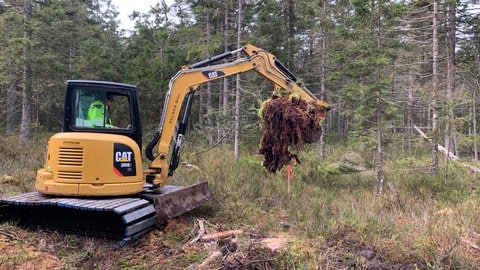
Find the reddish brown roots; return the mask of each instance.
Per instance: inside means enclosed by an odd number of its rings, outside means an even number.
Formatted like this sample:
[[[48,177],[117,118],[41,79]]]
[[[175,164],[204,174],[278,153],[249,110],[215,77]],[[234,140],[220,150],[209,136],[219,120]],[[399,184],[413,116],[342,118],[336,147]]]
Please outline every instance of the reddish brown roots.
[[[300,150],[307,143],[312,143],[319,140],[321,133],[320,122],[324,115],[324,108],[313,103],[309,104],[304,100],[292,98],[291,100],[280,97],[273,97],[266,104],[262,112],[263,122],[263,134],[260,141],[260,146],[259,153],[264,155],[264,160],[263,165],[269,172],[275,172],[285,166],[294,158],[297,162],[299,158],[288,150],[293,146],[296,150]]]

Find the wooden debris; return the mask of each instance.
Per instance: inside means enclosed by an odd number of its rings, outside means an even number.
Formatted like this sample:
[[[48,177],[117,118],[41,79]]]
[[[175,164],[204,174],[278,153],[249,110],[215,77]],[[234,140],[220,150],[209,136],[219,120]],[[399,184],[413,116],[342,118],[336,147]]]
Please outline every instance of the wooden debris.
[[[197,221],[199,225],[199,229],[196,237],[190,241],[189,240],[189,244],[191,244],[197,242],[206,232],[205,224],[205,220],[203,219],[197,219]]]
[[[220,269],[219,266],[220,266],[222,261],[223,255],[220,251],[215,251],[199,265],[198,266],[197,270],[205,270],[216,269]]]
[[[190,240],[187,244],[188,245],[198,242],[199,240],[206,241],[225,238],[238,235],[243,234],[243,230],[239,229],[237,230],[233,230],[225,231],[221,232],[207,233],[207,229],[205,223],[207,222],[203,219],[197,219],[198,225],[199,227],[197,235],[194,239]]]
[[[232,230],[214,233],[208,234],[204,234],[204,235],[200,237],[200,239],[205,241],[222,238],[225,238],[238,235],[243,234],[243,230],[239,229],[240,230]]]

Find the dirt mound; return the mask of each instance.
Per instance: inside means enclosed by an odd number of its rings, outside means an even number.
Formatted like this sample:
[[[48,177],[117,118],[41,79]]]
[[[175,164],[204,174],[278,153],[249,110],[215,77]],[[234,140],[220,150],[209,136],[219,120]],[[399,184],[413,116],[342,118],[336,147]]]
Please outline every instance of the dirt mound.
[[[312,143],[318,141],[321,135],[321,129],[320,122],[324,117],[325,108],[314,103],[309,103],[298,97],[291,96],[287,98],[283,97],[274,96],[264,104],[261,114],[263,122],[263,134],[260,141],[260,146],[259,153],[264,155],[264,160],[263,165],[269,172],[275,172],[285,166],[293,159],[299,161],[297,155],[290,152],[292,146],[298,151],[307,143]]]

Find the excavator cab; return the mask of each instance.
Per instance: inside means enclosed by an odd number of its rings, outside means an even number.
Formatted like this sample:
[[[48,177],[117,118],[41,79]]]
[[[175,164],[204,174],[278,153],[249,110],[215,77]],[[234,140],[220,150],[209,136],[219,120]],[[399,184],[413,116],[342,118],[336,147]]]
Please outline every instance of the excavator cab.
[[[138,96],[136,87],[128,84],[98,81],[74,80],[69,80],[66,87],[64,123],[63,132],[93,132],[123,135],[129,137],[137,143],[140,148],[142,143],[141,118],[140,117]]]

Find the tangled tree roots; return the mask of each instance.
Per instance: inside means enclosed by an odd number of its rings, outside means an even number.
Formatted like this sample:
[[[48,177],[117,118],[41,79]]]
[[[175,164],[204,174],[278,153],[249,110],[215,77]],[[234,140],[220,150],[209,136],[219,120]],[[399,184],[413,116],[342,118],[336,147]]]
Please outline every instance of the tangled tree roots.
[[[293,159],[299,160],[296,155],[290,153],[289,148],[294,146],[298,151],[307,143],[312,143],[319,140],[321,133],[320,121],[322,120],[325,108],[314,103],[310,103],[298,98],[292,98],[288,99],[281,97],[272,97],[265,105],[262,111],[263,125],[263,134],[261,138],[259,153],[264,155],[264,160],[263,165],[269,172],[275,172],[285,166]]]

